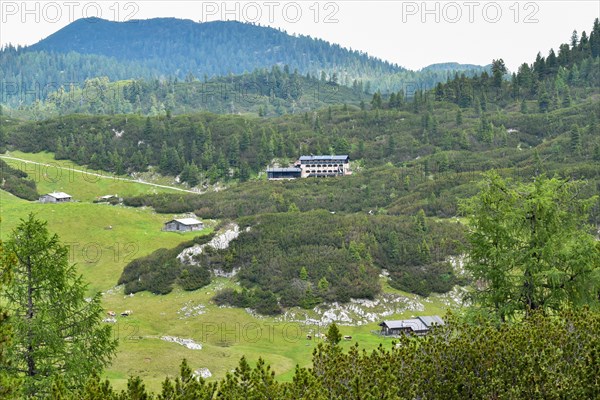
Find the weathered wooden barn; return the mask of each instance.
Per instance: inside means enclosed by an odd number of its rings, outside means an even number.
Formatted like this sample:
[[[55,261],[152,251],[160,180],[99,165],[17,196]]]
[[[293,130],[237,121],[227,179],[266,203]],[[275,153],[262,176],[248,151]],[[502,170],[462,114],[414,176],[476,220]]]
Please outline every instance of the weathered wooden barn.
[[[202,230],[204,227],[203,222],[200,221],[194,218],[183,218],[179,219],[174,219],[169,221],[165,223],[164,228],[165,231],[185,232],[190,231],[195,231]]]
[[[384,321],[379,324],[381,327],[381,334],[387,336],[405,334],[411,334],[422,335],[427,334],[434,325],[444,325],[444,322],[442,318],[438,316],[422,316],[403,320]]]
[[[63,192],[52,192],[54,193],[50,193],[43,195],[39,198],[39,202],[42,203],[61,203],[68,202],[72,201],[72,196],[67,194]]]

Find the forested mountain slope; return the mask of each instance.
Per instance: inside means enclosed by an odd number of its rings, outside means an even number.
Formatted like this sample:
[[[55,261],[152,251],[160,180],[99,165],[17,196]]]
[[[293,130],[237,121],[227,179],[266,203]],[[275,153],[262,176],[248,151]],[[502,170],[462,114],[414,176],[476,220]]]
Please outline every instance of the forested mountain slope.
[[[10,114],[35,119],[48,118],[76,113],[91,114],[139,114],[153,116],[172,114],[183,114],[204,111],[221,114],[252,114],[262,116],[271,116],[298,113],[315,110],[329,105],[345,103],[359,105],[361,101],[367,101],[371,97],[365,91],[362,84],[355,84],[352,88],[342,85],[331,79],[319,79],[308,74],[303,76],[296,70],[292,71],[287,65],[282,68],[275,66],[270,69],[260,69],[247,74],[218,77],[205,81],[189,77],[184,80],[173,78],[166,79],[110,81],[107,77],[87,79],[82,87],[61,88],[57,91],[49,94],[45,102],[12,109]]]
[[[96,18],[79,19],[32,46],[15,48],[9,45],[0,51],[0,81],[4,90],[3,102],[14,109],[46,99],[49,94],[61,89],[70,92],[72,88],[83,88],[87,80],[105,77],[112,81],[136,79],[167,81],[176,79],[190,81],[197,79],[203,82],[215,77],[248,73],[260,69],[289,65],[290,70],[347,86],[364,85],[364,91],[369,92],[379,89],[386,91],[397,90],[406,86],[428,88],[450,77],[456,72],[471,74],[482,71],[485,67],[454,64],[416,72],[407,70],[397,65],[371,56],[361,51],[348,49],[325,41],[307,36],[294,36],[273,28],[233,21],[221,21],[202,23],[171,18],[162,18],[124,22],[113,22]]]

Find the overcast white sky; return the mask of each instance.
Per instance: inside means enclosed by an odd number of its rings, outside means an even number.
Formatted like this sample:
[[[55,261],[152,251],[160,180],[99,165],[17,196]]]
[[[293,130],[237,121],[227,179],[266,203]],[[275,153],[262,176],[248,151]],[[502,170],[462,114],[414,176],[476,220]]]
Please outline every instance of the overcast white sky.
[[[539,50],[545,55],[548,50],[568,41],[573,30],[590,32],[595,17],[600,17],[600,0],[585,1],[480,1],[313,1],[260,0],[254,1],[94,1],[12,1],[0,0],[0,46],[8,43],[24,45],[36,43],[76,19],[88,16],[97,16],[110,20],[145,19],[159,17],[173,17],[204,21],[223,19],[234,19],[282,28],[288,32],[313,36],[359,50],[411,69],[418,69],[433,63],[452,61],[485,65],[495,58],[503,58],[510,69],[515,70],[523,61],[531,62]]]

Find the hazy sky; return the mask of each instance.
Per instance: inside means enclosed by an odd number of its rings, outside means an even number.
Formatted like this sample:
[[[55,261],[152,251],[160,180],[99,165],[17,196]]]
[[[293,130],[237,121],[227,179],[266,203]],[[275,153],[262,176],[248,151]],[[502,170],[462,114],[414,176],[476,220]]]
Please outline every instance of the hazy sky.
[[[173,17],[204,21],[234,19],[282,28],[289,33],[308,35],[320,38],[362,51],[411,69],[418,69],[433,63],[452,61],[476,64],[489,64],[493,58],[503,58],[510,69],[515,70],[522,61],[531,62],[539,50],[545,55],[548,50],[568,41],[573,30],[590,32],[595,17],[600,17],[600,1],[514,1],[313,1],[165,1],[10,1],[0,0],[0,44],[33,44],[79,18],[95,16],[110,20],[125,20],[161,17]]]

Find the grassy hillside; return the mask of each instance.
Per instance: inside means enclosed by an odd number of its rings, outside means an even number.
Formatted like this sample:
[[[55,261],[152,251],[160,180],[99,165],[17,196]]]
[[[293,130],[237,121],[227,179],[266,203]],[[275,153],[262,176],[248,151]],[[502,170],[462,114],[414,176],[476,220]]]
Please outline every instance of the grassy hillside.
[[[115,179],[105,172],[87,170],[83,167],[68,161],[55,161],[52,154],[46,153],[32,154],[13,152],[11,156],[50,165],[49,167],[8,160],[9,165],[24,171],[36,182],[39,192],[64,191],[72,195],[75,202],[63,204],[41,204],[20,199],[4,191],[0,191],[0,210],[2,218],[0,225],[0,237],[5,239],[10,232],[28,213],[33,212],[42,220],[47,220],[50,230],[57,233],[63,242],[69,244],[73,250],[72,261],[78,264],[85,280],[90,282],[90,291],[106,290],[115,286],[124,266],[133,259],[148,254],[161,247],[173,247],[182,242],[194,238],[192,233],[183,234],[161,231],[164,222],[172,218],[172,214],[158,214],[151,210],[91,203],[99,196],[107,194],[132,195],[148,194],[160,192],[175,192],[174,190]],[[106,177],[104,178],[75,171],[95,172]]]
[[[134,209],[125,207],[91,203],[43,204],[22,200],[2,190],[1,208],[2,220],[0,224],[0,235],[4,240],[23,217],[32,211],[40,219],[48,221],[49,229],[59,235],[62,241],[71,247],[71,261],[77,263],[85,280],[90,283],[90,291],[103,291],[115,286],[124,266],[133,259],[150,253],[161,247],[173,247],[183,241],[193,238],[198,232],[184,234],[160,231],[164,223],[173,215],[161,215],[147,209]]]
[[[116,387],[123,388],[129,375],[140,375],[151,389],[157,390],[166,375],[174,376],[183,357],[187,358],[193,369],[208,368],[215,378],[222,378],[227,372],[236,367],[240,357],[244,354],[252,364],[260,357],[268,354],[268,358],[279,379],[290,380],[296,364],[309,366],[313,349],[320,340],[314,338],[315,333],[324,332],[327,328],[305,318],[319,318],[319,314],[309,310],[298,310],[296,319],[287,314],[278,318],[254,316],[239,308],[218,307],[210,302],[210,298],[221,289],[234,286],[228,279],[220,278],[209,286],[194,292],[175,291],[167,296],[158,296],[146,292],[124,297],[121,293],[109,293],[104,298],[106,309],[120,312],[127,309],[133,311],[132,316],[125,318],[119,317],[114,329],[120,340],[119,353],[113,364],[105,373]],[[423,305],[421,310],[410,309],[401,313],[394,313],[385,318],[390,319],[419,315],[444,314],[448,308],[448,296],[436,296],[426,299],[400,292],[386,286],[386,292],[399,296],[396,304],[409,306]],[[353,336],[351,341],[342,341],[345,349],[357,342],[368,351],[376,348],[380,343],[389,346],[392,339],[382,338],[370,332],[379,329],[376,321],[361,326],[341,326],[341,334]],[[159,338],[166,335],[192,339],[204,347],[200,350],[191,350],[181,345],[164,341]],[[186,318],[181,309],[185,307],[191,308],[198,305],[205,306],[198,309],[202,314]],[[313,337],[312,341],[305,338],[309,332]],[[297,322],[298,318],[307,322]]]
[[[22,151],[53,151],[59,158],[122,175],[155,171],[198,188],[217,183],[221,190],[199,195],[111,179],[88,179],[95,175],[68,172],[74,164],[68,164],[55,182],[49,172],[38,172],[39,191],[61,190],[70,192],[80,202],[58,205],[35,204],[2,193],[2,237],[26,213],[33,211],[74,248],[73,258],[93,290],[104,290],[104,307],[118,313],[131,309],[131,316],[116,318],[115,331],[121,345],[115,362],[105,373],[121,389],[129,375],[139,375],[155,391],[166,375],[174,375],[182,357],[188,358],[193,369],[208,368],[215,377],[224,377],[244,354],[252,363],[265,353],[280,379],[290,379],[295,365],[307,366],[316,341],[305,338],[333,320],[343,322],[342,335],[350,335],[369,351],[383,341],[371,332],[382,319],[444,313],[446,308],[457,308],[460,295],[454,285],[465,281],[448,258],[460,256],[462,240],[459,203],[473,194],[481,174],[491,169],[516,180],[531,180],[543,173],[588,181],[577,195],[586,199],[600,192],[600,140],[599,75],[600,23],[596,24],[591,42],[561,48],[558,58],[552,51],[545,62],[540,55],[531,69],[525,64],[510,82],[506,79],[501,60],[495,60],[491,78],[487,73],[472,79],[460,76],[428,93],[417,91],[411,100],[402,93],[386,96],[376,93],[368,104],[341,104],[319,110],[271,118],[243,115],[219,115],[205,112],[176,115],[166,112],[150,117],[135,114],[109,115],[66,115],[42,121],[8,121],[1,146]],[[177,213],[192,212],[203,218],[232,219],[241,226],[243,234],[225,250],[207,251],[197,258],[201,268],[215,266],[229,272],[239,270],[234,279],[215,278],[200,290],[184,291],[177,287],[168,296],[141,292],[129,294],[113,286],[127,264],[160,248],[173,248],[197,235],[161,232],[162,223]],[[350,154],[353,176],[280,182],[265,181],[264,170],[268,165],[285,165],[302,154]],[[276,316],[264,317],[249,308],[258,304],[238,301],[248,291],[256,299],[268,298],[277,306]],[[140,269],[128,272],[126,283],[141,282],[147,267],[168,267],[150,256]],[[96,196],[111,193],[127,197],[122,207],[90,203]],[[160,339],[166,335],[195,341],[204,347],[199,351]],[[600,223],[600,201],[591,208],[591,223]],[[196,86],[192,75],[188,86],[182,84],[180,96]],[[417,293],[448,292],[423,298],[396,289]],[[29,156],[48,164],[50,153]]]
[[[178,188],[173,180],[160,177],[156,179],[151,179],[148,185],[138,182],[128,176],[120,176],[104,171],[91,169],[84,166],[80,166],[69,160],[55,160],[54,154],[46,152],[36,153],[25,153],[18,151],[13,151],[0,156],[9,166],[28,174],[28,178],[36,183],[37,190],[41,194],[57,191],[61,191],[74,195],[74,200],[81,201],[95,201],[97,197],[109,194],[117,194],[121,197],[162,193],[179,193],[186,189]],[[173,188],[163,187],[164,186],[173,186]]]

